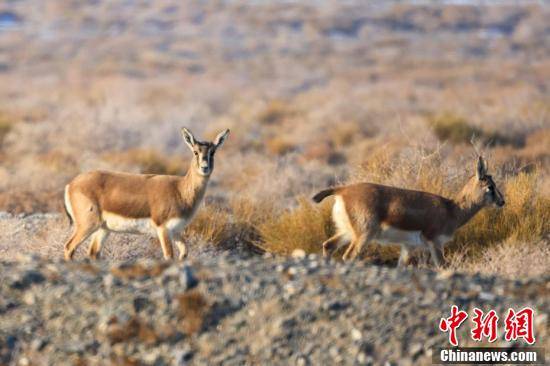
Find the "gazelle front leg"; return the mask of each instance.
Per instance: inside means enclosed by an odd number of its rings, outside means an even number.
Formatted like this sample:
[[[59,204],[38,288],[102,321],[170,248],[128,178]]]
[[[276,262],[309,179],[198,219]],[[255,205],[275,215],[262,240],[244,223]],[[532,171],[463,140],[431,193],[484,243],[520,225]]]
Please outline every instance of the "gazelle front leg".
[[[187,256],[188,255],[186,246],[184,242],[180,239],[175,241],[176,245],[178,248],[179,253],[178,260],[180,260],[180,261],[186,258]]]
[[[100,228],[92,235],[92,239],[88,249],[88,254],[91,259],[98,259],[99,253],[101,249],[103,244],[107,238],[109,234],[109,233],[106,229],[102,228]]]
[[[400,255],[399,258],[398,262],[398,266],[408,266],[411,260],[410,249],[405,245],[401,245]]]
[[[169,260],[173,259],[173,254],[172,241],[171,236],[169,231],[166,227],[162,226],[158,226],[160,227],[157,227],[157,233],[161,246],[163,252],[163,256],[165,260]]]
[[[443,254],[442,248],[436,240],[428,240],[427,242],[428,248],[429,248],[432,260],[436,267],[440,267],[444,266],[445,262],[445,260]]]

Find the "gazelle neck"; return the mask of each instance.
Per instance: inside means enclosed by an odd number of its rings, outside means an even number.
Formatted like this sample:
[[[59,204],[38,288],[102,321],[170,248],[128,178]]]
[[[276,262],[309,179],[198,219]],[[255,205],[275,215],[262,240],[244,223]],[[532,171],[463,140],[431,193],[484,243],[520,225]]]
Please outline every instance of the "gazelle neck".
[[[477,214],[484,206],[478,202],[472,196],[472,188],[471,190],[472,181],[469,181],[457,195],[454,200],[453,200],[456,206],[456,210],[455,214],[457,221],[457,229],[465,224]]]
[[[210,175],[206,176],[199,174],[193,166],[193,162],[191,162],[186,174],[181,177],[178,187],[182,197],[194,198],[198,195],[203,195],[207,187]]]

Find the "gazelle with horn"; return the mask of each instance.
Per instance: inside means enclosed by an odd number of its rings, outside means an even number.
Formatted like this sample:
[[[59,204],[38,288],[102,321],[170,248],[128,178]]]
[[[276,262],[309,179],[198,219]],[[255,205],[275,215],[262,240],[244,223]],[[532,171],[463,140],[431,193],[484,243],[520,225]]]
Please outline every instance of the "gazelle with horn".
[[[314,202],[320,202],[328,196],[335,196],[332,214],[337,230],[336,234],[323,243],[323,254],[328,257],[338,248],[350,243],[343,256],[343,260],[354,259],[359,255],[367,243],[374,241],[383,244],[401,244],[401,252],[398,265],[407,265],[410,260],[410,250],[416,247],[427,247],[436,266],[441,266],[444,262],[442,251],[445,244],[451,240],[456,230],[466,223],[484,207],[491,205],[502,207],[505,203],[502,193],[498,189],[492,177],[488,173],[487,161],[479,155],[476,167],[476,173],[466,184],[454,200],[427,192],[410,190],[369,183],[362,183],[323,190],[313,197]]]
[[[64,248],[64,258],[70,260],[78,246],[89,237],[93,236],[87,254],[92,258],[97,258],[102,246],[110,232],[145,233],[156,234],[159,238],[165,260],[173,258],[172,240],[176,242],[179,250],[179,259],[186,258],[187,250],[180,236],[183,229],[189,224],[203,199],[209,179],[214,167],[214,154],[228,136],[229,129],[219,133],[213,142],[198,141],[188,129],[182,128],[183,139],[194,155],[187,173],[183,176],[144,174],[134,174],[100,171],[94,171],[81,174],[74,178],[65,188],[65,208],[71,222],[74,222],[74,231]]]

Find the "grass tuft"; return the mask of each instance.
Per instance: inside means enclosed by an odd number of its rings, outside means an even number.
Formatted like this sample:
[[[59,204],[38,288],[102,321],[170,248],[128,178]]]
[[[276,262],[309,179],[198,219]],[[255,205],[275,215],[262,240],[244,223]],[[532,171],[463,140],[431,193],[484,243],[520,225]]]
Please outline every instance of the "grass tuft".
[[[486,246],[506,241],[536,242],[550,233],[550,198],[539,194],[540,186],[540,181],[537,173],[522,173],[508,179],[504,182],[504,192],[506,204],[502,209],[486,208],[476,215],[473,219],[457,232],[453,241],[453,247],[462,249],[466,247],[473,256],[479,255]]]
[[[258,118],[260,123],[269,125],[272,124],[277,124],[283,121],[288,115],[292,113],[288,104],[280,100],[273,100],[268,102],[265,108],[259,113]]]
[[[296,249],[301,249],[308,253],[319,253],[321,250],[321,245],[330,235],[332,230],[331,213],[331,205],[328,201],[316,206],[303,197],[298,200],[298,205],[295,209],[283,212],[282,214],[268,219],[260,224],[258,230],[261,238],[257,243],[257,245],[267,251],[280,254],[289,255]]]
[[[12,117],[8,114],[4,112],[0,111],[0,146],[1,146],[7,134],[12,130],[14,123],[14,121]]]
[[[137,166],[140,173],[149,174],[157,174],[180,175],[185,173],[187,168],[186,164],[186,160],[179,157],[174,157],[166,156],[152,149],[132,149],[122,152],[116,152],[107,154],[104,156],[106,160],[119,165],[126,165]]]
[[[485,135],[481,129],[471,125],[464,118],[448,112],[437,115],[428,117],[428,123],[437,138],[441,141],[448,141],[453,144],[458,144],[469,143],[470,140],[474,135],[478,137]]]

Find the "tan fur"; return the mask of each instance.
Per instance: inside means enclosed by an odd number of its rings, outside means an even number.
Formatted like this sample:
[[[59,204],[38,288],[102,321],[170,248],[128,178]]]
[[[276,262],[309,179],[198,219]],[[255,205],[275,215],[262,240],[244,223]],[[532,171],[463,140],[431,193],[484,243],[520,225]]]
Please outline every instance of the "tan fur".
[[[184,140],[195,155],[185,176],[156,175],[148,174],[135,174],[101,171],[94,171],[81,174],[74,178],[65,188],[65,206],[68,214],[75,224],[74,232],[65,245],[65,259],[71,259],[78,245],[92,235],[92,240],[88,253],[90,257],[96,258],[110,231],[158,235],[165,259],[173,258],[172,241],[176,241],[182,260],[188,252],[180,238],[181,232],[192,219],[204,197],[210,175],[213,169],[213,157],[216,150],[223,142],[230,130],[220,133],[214,143],[196,141],[190,131],[183,129]]]
[[[343,256],[344,260],[356,258],[366,244],[372,240],[384,244],[394,243],[403,245],[399,264],[407,264],[409,260],[409,250],[418,247],[428,248],[436,265],[443,264],[442,248],[452,237],[456,230],[467,222],[483,207],[491,204],[504,205],[504,200],[487,170],[486,162],[480,157],[477,167],[476,176],[472,177],[454,200],[426,192],[410,190],[370,183],[360,183],[323,191],[313,198],[317,201],[327,196],[327,192],[336,196],[333,208],[333,217],[338,232],[323,244],[323,251],[328,257],[339,247],[351,242]]]

